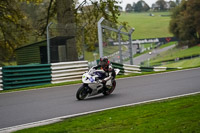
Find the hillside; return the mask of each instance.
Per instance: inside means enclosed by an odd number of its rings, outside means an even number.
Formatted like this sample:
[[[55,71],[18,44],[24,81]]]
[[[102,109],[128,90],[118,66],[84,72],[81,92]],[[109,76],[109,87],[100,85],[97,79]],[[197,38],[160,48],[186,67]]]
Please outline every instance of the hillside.
[[[170,12],[153,12],[154,16],[150,16],[149,14],[151,13],[147,12],[144,12],[146,13],[121,13],[120,18],[119,16],[119,21],[127,21],[130,26],[135,28],[135,32],[133,34],[133,39],[153,38],[161,37],[165,37],[174,36],[170,33],[169,32],[169,23],[171,18],[170,17]]]
[[[187,49],[175,47],[176,48],[171,49],[160,54],[156,57],[151,60],[150,63],[152,65],[159,65],[169,67],[181,67],[185,68],[190,67],[195,67],[200,66],[200,59],[199,57],[193,58],[191,57],[196,55],[199,56],[200,54],[200,46],[193,46],[195,47],[187,48]],[[178,60],[182,58],[186,58],[186,59]],[[190,59],[187,59],[188,57]],[[174,60],[177,59],[177,61]]]

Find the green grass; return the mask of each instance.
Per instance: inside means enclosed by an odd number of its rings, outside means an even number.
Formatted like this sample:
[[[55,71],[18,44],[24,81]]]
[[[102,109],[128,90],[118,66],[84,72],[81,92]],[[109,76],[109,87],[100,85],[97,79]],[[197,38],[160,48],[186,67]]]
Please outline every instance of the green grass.
[[[175,44],[177,42],[170,42],[165,44],[164,44],[159,47],[160,48],[164,48]],[[132,57],[137,57],[143,54],[145,54],[151,51],[152,50],[147,50],[141,53],[137,53],[133,55],[135,56]],[[144,45],[144,48],[148,48],[151,47],[151,45],[152,45],[152,48],[153,48],[157,45],[154,44],[142,44]],[[129,60],[129,59],[128,58],[128,60]]]
[[[177,43],[178,42],[170,42],[165,44],[164,44],[159,47],[160,49],[173,45]]]
[[[172,36],[173,35],[169,33],[169,22],[171,18],[169,17],[162,17],[159,15],[168,15],[171,13],[169,12],[154,12],[152,13],[156,16],[152,17],[151,15],[150,17],[148,12],[144,13],[121,13],[120,17],[118,18],[120,22],[121,21],[127,21],[130,26],[135,28],[135,30],[133,34],[132,35],[132,39],[138,39],[149,38],[168,37]],[[118,46],[113,46],[115,47],[110,46],[106,48],[104,48],[104,55],[106,56],[118,51]],[[94,59],[93,52],[85,52],[85,59],[89,61],[93,61]],[[99,54],[98,49],[94,52],[97,53],[97,59],[99,58]],[[125,40],[129,39],[126,37],[125,37],[126,38]],[[146,44],[145,47],[148,47]]]
[[[155,46],[154,42],[153,44],[151,43],[147,43],[145,44],[141,44],[139,45],[143,45],[144,48],[152,48],[150,47],[154,48]]]
[[[171,19],[170,17],[162,17],[159,15],[168,15],[171,13],[169,12],[154,12],[152,13],[156,16],[149,16],[149,13],[147,12],[143,13],[122,13],[120,17],[119,16],[119,21],[127,21],[130,26],[135,28],[135,30],[132,36],[133,39],[153,38],[164,37],[168,37],[173,36],[169,31],[169,23]]]
[[[49,125],[27,129],[20,131],[15,132],[18,133],[103,133],[101,132],[108,133],[159,133],[163,132],[178,133],[200,133],[200,94],[190,96],[163,101],[133,106],[109,110],[101,112],[73,118],[67,119],[62,122],[57,123]]]
[[[190,56],[198,54],[200,54],[200,46],[195,46],[187,49],[175,48],[164,52],[160,54],[156,57],[152,59],[150,63],[153,65],[158,63],[159,62],[160,62],[173,59],[184,57]]]
[[[195,67],[199,67],[200,65],[200,58],[193,58],[195,59],[190,59],[176,62],[164,65],[162,66],[166,67],[175,68],[180,67],[184,68]]]
[[[90,61],[88,62],[93,61],[95,60],[94,54],[93,56],[94,52],[92,52],[85,51],[85,60]],[[98,55],[100,54],[95,52],[97,54],[96,59],[99,59],[100,56]]]
[[[106,48],[105,46],[103,50],[105,51],[103,51],[105,56],[111,55],[112,54],[118,51],[119,49],[119,47],[117,46],[106,46]]]

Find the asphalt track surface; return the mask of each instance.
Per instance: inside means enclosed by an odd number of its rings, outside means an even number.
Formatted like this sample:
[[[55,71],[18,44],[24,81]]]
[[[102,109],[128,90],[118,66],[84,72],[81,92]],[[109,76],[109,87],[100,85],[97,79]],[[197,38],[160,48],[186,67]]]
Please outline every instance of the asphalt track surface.
[[[80,86],[80,84],[67,86],[47,88],[44,89],[16,92],[0,94],[0,129],[13,126],[34,122],[69,115],[91,111],[96,110],[134,103],[150,100],[168,97],[196,92],[200,92],[200,67],[195,69],[187,70],[151,75],[136,77],[126,78],[117,80],[117,86],[115,91],[109,96],[97,95],[99,96],[92,97],[82,101],[78,101],[75,96],[77,90]]]

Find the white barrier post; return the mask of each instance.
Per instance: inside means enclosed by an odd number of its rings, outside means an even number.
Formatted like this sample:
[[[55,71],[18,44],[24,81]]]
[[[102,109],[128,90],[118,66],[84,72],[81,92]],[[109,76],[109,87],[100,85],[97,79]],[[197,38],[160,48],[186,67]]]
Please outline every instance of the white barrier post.
[[[157,72],[162,71],[166,71],[167,67],[154,67],[154,71]]]

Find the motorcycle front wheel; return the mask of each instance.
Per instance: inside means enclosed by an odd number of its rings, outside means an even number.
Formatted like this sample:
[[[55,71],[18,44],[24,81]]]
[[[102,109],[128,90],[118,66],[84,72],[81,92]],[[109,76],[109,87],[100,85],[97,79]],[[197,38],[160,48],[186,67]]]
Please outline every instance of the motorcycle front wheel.
[[[78,100],[82,100],[86,98],[89,93],[87,90],[87,87],[89,87],[85,84],[83,84],[78,90],[76,94],[76,97]]]
[[[116,82],[115,79],[112,83],[112,88],[105,91],[102,93],[106,96],[107,95],[110,95],[114,90],[116,86]]]

